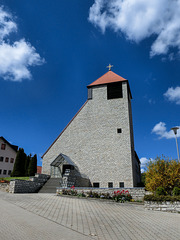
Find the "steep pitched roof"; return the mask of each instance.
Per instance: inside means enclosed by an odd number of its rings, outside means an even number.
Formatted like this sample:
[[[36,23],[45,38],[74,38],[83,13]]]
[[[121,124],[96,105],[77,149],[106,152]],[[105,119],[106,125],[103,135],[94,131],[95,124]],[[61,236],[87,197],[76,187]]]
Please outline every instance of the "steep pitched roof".
[[[112,71],[111,70],[109,71],[95,81],[86,87],[88,87],[88,88],[92,86],[98,85],[102,85],[105,84],[119,82],[126,81],[128,80],[118,75]]]
[[[66,129],[76,117],[84,107],[87,103],[89,101],[87,100],[75,115],[72,119],[63,130],[55,140],[46,151],[41,157],[42,159],[44,156],[49,150],[53,145],[59,138],[63,133]]]
[[[1,136],[0,138],[14,150],[17,152],[18,148],[18,146],[10,144],[5,138]]]

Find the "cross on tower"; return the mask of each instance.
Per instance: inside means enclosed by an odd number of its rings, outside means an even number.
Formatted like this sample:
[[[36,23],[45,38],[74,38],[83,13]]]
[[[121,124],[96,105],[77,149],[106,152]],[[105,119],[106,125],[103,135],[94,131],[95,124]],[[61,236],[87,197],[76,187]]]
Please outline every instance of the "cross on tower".
[[[111,68],[114,66],[110,64],[106,67],[110,69],[108,70],[111,71]]]

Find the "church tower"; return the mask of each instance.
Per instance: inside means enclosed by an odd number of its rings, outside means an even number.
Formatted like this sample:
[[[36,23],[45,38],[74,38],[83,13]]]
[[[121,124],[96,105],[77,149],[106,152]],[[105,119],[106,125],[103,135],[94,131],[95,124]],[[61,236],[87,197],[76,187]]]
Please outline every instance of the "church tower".
[[[88,99],[82,107],[54,142],[43,155],[43,173],[54,175],[53,174],[59,172],[58,176],[63,177],[64,171],[62,166],[63,164],[70,165],[77,168],[79,173],[89,178],[91,186],[103,188],[112,187],[116,188],[121,187],[135,187],[140,181],[140,163],[137,155],[134,149],[134,143],[132,117],[131,102],[132,97],[129,85],[128,80],[116,74],[110,70],[88,86]],[[59,166],[56,160],[61,158],[58,156],[66,156],[69,160],[59,160]],[[56,165],[56,169],[54,169],[52,174],[52,165]]]

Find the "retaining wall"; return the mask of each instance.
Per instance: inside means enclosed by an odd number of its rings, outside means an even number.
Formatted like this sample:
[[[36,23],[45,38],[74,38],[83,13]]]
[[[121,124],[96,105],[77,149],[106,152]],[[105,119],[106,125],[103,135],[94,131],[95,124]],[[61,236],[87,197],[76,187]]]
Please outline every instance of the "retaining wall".
[[[180,201],[172,202],[168,201],[164,202],[159,203],[161,202],[148,201],[145,201],[144,203],[145,209],[150,210],[160,211],[169,212],[175,212],[180,213]]]
[[[28,180],[18,180],[20,179],[12,180],[10,181],[9,190],[10,193],[35,193],[39,191],[40,189],[45,183],[49,178],[50,177],[49,175],[41,174],[37,174],[36,176],[31,178],[31,179],[27,181]]]
[[[7,192],[9,187],[9,183],[0,183],[0,190],[3,191]]]

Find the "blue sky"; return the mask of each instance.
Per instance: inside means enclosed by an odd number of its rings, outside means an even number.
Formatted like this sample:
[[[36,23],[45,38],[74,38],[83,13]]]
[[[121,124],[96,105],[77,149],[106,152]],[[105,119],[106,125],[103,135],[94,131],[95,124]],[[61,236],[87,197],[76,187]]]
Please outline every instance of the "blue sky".
[[[38,164],[41,165],[41,156],[55,139],[87,99],[87,85],[94,81],[107,71],[106,67],[110,62],[114,66],[112,70],[129,81],[133,98],[132,102],[135,148],[144,165],[147,159],[163,155],[177,159],[175,140],[169,129],[174,126],[180,126],[180,31],[180,1],[161,0],[157,1],[153,0],[149,2],[140,0],[115,0],[111,1],[101,0],[92,1],[76,0],[38,0],[24,1],[0,0],[0,79],[1,111],[0,123],[2,136],[12,143],[24,148],[26,153],[36,153],[38,157]],[[178,136],[178,142],[180,136],[180,130]]]

